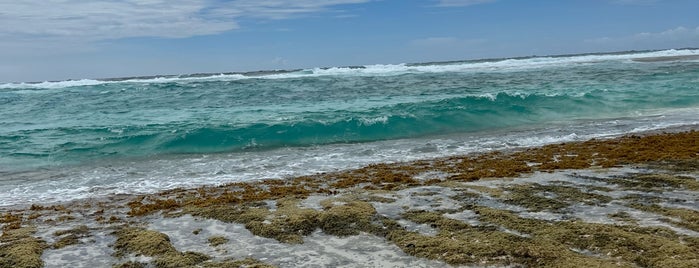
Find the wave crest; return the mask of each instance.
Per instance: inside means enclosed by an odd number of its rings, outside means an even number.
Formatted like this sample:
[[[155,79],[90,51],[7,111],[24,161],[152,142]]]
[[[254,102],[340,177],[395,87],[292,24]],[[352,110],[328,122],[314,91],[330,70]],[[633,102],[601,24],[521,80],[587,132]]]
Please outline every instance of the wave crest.
[[[327,76],[390,76],[411,73],[477,72],[489,72],[512,71],[553,67],[610,61],[618,61],[631,62],[638,59],[649,58],[672,58],[676,60],[682,60],[685,55],[691,60],[699,56],[699,49],[671,49],[659,51],[572,55],[516,58],[502,59],[461,61],[406,64],[383,64],[341,67],[316,68],[301,70],[291,70],[263,71],[243,73],[208,74],[199,74],[172,76],[162,76],[97,80],[89,79],[31,83],[10,83],[0,84],[0,89],[50,89],[87,86],[118,83],[183,83],[203,81],[230,81],[246,79],[282,79]],[[644,60],[637,63],[642,65]]]

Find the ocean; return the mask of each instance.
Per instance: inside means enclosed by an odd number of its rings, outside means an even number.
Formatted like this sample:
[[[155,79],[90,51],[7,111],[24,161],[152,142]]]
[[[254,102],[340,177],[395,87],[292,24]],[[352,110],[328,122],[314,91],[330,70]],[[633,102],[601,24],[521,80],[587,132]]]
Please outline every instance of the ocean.
[[[151,193],[179,187],[192,187],[271,178],[282,178],[361,167],[370,163],[407,161],[607,137],[675,127],[690,127],[699,124],[699,49],[672,50],[409,64],[376,65],[243,73],[205,74],[94,80],[89,79],[38,83],[0,83],[0,207],[64,201],[109,195]]]

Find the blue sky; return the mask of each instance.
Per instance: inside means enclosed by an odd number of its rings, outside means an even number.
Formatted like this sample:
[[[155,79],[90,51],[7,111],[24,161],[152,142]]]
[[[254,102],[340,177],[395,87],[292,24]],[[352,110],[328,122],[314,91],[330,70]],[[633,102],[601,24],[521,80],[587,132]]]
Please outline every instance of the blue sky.
[[[699,0],[421,0],[242,0],[113,0],[103,1],[59,0],[25,1],[0,1],[0,82],[53,80],[210,72],[249,71],[265,69],[280,69],[472,59],[483,58],[690,47],[699,47]]]

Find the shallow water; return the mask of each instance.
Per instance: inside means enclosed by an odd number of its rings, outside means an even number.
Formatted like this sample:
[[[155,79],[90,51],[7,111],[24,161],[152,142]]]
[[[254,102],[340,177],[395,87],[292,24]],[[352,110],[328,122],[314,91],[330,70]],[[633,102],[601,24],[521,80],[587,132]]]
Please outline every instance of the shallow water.
[[[657,236],[667,240],[666,232],[683,237],[699,237],[699,232],[682,225],[684,219],[634,208],[638,199],[667,208],[683,208],[693,212],[699,210],[695,205],[699,200],[698,184],[690,183],[665,186],[661,183],[642,187],[619,184],[618,178],[635,180],[649,174],[671,178],[678,175],[666,170],[655,170],[644,167],[623,167],[606,169],[564,170],[527,174],[514,178],[490,178],[469,182],[463,182],[446,180],[431,186],[422,185],[393,190],[340,189],[335,195],[316,194],[300,200],[299,207],[320,211],[328,210],[320,204],[325,200],[333,201],[335,206],[341,206],[347,200],[364,200],[372,205],[377,216],[391,218],[407,232],[419,234],[424,238],[439,237],[444,238],[451,230],[445,233],[438,222],[418,223],[406,216],[406,212],[433,212],[446,218],[462,222],[479,229],[474,234],[498,232],[522,238],[530,242],[540,238],[541,234],[527,232],[531,227],[495,223],[477,212],[480,206],[514,213],[517,217],[540,220],[549,228],[560,223],[586,223],[601,224],[615,228],[620,226],[655,227],[662,231]],[[195,251],[212,257],[213,261],[252,258],[281,267],[321,267],[334,266],[343,267],[370,266],[393,267],[450,267],[446,263],[411,256],[394,241],[362,231],[358,235],[338,236],[327,234],[319,229],[302,237],[303,244],[287,244],[274,239],[255,235],[241,223],[231,223],[188,214],[181,215],[178,211],[158,213],[137,217],[124,217],[128,209],[126,202],[132,200],[133,196],[115,196],[84,203],[66,204],[65,208],[55,209],[47,208],[23,211],[28,214],[36,212],[40,214],[33,222],[39,230],[35,235],[51,245],[60,239],[54,232],[86,225],[90,231],[75,244],[59,249],[47,248],[41,256],[48,267],[83,267],[106,266],[127,261],[149,262],[149,257],[129,255],[119,258],[114,256],[115,230],[122,226],[141,226],[167,235],[178,252]],[[531,207],[527,200],[513,199],[514,194],[523,186],[536,186],[528,190],[534,195],[547,198],[539,201],[552,203],[563,202],[565,206],[542,209]],[[589,204],[586,195],[568,196],[570,189],[611,198]],[[570,247],[571,252],[602,259],[607,258],[604,252]],[[277,200],[267,200],[256,204],[272,211],[282,210]],[[96,215],[116,215],[123,219],[112,223],[96,220]],[[220,236],[229,240],[215,247],[208,242],[211,236]],[[157,195],[162,198],[173,198],[177,193]],[[696,179],[696,171],[691,171],[688,177]],[[595,236],[595,229],[590,229],[586,235]],[[289,217],[284,213],[267,217]],[[230,208],[238,206],[245,208],[244,204],[230,204]],[[472,267],[479,267],[475,260]]]

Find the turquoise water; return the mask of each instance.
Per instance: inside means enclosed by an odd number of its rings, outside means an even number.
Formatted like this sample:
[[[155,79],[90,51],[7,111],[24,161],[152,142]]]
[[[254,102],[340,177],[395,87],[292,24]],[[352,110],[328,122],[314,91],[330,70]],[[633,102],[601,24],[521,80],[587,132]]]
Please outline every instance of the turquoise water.
[[[150,192],[174,187],[210,184],[270,177],[281,177],[355,167],[378,161],[399,161],[588,138],[611,136],[640,131],[697,124],[699,108],[699,50],[671,50],[652,52],[420,64],[382,65],[246,74],[227,74],[207,76],[178,76],[109,80],[86,80],[0,85],[0,191],[0,206],[23,202],[72,199],[107,193]],[[656,61],[636,61],[641,58],[674,56]]]

